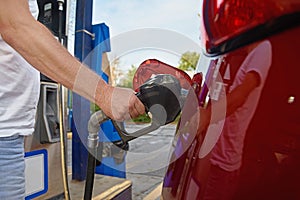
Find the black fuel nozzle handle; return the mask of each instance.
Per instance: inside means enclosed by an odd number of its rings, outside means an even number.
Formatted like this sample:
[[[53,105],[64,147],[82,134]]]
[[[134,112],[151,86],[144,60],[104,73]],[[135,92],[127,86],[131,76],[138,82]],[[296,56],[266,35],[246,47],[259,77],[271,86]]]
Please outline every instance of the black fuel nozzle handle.
[[[144,97],[140,91],[135,94],[138,98],[143,104],[145,108],[145,112],[148,113],[149,111],[148,103],[147,102],[145,96]]]
[[[123,122],[119,122],[112,120],[112,122],[116,129],[122,141],[125,143],[129,141],[137,138],[144,135],[156,130],[161,126],[156,120],[152,120],[152,121],[151,125],[141,129],[132,133],[128,133],[125,129]],[[145,106],[145,110],[147,114],[149,111],[148,103],[147,102],[145,98],[141,93],[142,92],[137,92],[136,95],[143,104]]]
[[[125,142],[129,141],[141,136],[149,133],[156,130],[162,126],[167,124],[173,122],[179,114],[181,110],[181,88],[180,83],[177,78],[171,75],[167,74],[158,74],[148,80],[142,85],[140,86],[139,91],[136,95],[144,105],[147,113],[151,113],[151,125],[136,131],[132,133],[128,133],[125,129],[122,123],[112,121],[121,139]]]
[[[157,123],[153,122],[152,121],[151,125],[136,131],[132,133],[129,133],[125,130],[120,122],[112,121],[112,122],[117,130],[118,133],[120,137],[123,142],[127,142],[132,140],[149,133],[158,129],[161,125]]]

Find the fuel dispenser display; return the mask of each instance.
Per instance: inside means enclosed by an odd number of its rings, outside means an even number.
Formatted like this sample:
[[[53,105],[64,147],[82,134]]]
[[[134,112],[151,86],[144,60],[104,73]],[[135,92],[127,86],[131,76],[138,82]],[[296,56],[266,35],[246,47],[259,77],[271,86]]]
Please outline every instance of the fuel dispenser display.
[[[39,9],[39,13],[38,20],[43,24],[52,32],[54,36],[59,37],[59,34],[62,34],[65,38],[66,32],[66,4],[64,0],[38,0]],[[62,19],[59,19],[59,15],[60,10],[62,13]],[[62,6],[61,8],[59,7]]]
[[[61,0],[38,0],[39,13],[38,20],[50,30],[54,36],[54,37],[58,39],[62,45],[66,47],[67,45],[66,25],[67,1]],[[44,81],[51,82],[55,82],[46,76],[42,74],[41,75],[41,80]]]

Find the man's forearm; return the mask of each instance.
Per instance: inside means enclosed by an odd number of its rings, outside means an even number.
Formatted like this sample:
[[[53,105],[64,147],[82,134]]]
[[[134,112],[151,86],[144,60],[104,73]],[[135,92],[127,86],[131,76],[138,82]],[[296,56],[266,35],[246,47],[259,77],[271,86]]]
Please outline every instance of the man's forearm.
[[[2,38],[23,56],[31,65],[50,78],[62,84],[68,88],[71,89],[91,101],[95,101],[96,94],[100,92],[98,87],[105,89],[106,83],[95,73],[83,65],[68,52],[53,36],[48,29],[38,22],[37,22],[30,16],[25,16],[23,23],[18,23],[8,26],[1,32]]]

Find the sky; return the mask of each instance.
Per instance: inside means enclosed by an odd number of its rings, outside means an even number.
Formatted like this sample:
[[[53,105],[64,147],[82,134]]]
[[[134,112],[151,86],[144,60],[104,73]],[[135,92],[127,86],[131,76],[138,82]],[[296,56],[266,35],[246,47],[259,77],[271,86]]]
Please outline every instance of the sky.
[[[112,36],[128,31],[139,28],[152,27],[170,29],[183,34],[198,42],[199,34],[199,23],[200,21],[198,15],[200,7],[200,0],[153,0],[149,1],[143,0],[94,0],[93,5],[93,24],[105,22],[110,28],[111,37]]]
[[[120,68],[127,70],[133,65],[137,66],[143,61],[149,58],[155,58],[174,66],[178,66],[178,64],[181,54],[187,51],[196,51],[200,52],[199,42],[200,28],[200,20],[198,14],[200,11],[200,0],[153,0],[149,1],[143,0],[93,0],[93,24],[104,23],[108,26],[110,31],[111,51],[109,54],[110,62],[117,58],[120,60]]]

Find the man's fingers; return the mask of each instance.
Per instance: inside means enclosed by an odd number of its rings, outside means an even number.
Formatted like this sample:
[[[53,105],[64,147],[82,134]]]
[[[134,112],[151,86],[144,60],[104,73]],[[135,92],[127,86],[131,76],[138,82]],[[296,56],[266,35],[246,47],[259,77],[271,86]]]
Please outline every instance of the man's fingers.
[[[145,108],[141,101],[137,98],[133,91],[129,89],[119,88],[114,88],[114,90],[111,99],[111,110],[112,118],[117,121],[127,120],[128,119],[135,118],[145,113]]]
[[[142,104],[136,99],[133,104],[130,105],[129,110],[129,111],[131,118],[135,118],[144,113],[143,112],[142,110],[145,108],[143,108],[141,109],[139,105],[140,104]]]
[[[135,118],[139,116],[140,115],[136,109],[134,108],[130,110],[130,114],[131,118]]]
[[[129,109],[131,116],[131,117],[135,118],[133,117],[139,117],[137,116],[141,115],[145,113],[145,108],[144,106],[138,98],[134,95],[132,95],[130,99],[130,105]]]
[[[139,115],[141,115],[145,113],[145,108],[144,104],[143,104],[139,101],[135,104],[133,105],[135,105],[135,109],[136,109]]]

